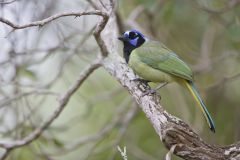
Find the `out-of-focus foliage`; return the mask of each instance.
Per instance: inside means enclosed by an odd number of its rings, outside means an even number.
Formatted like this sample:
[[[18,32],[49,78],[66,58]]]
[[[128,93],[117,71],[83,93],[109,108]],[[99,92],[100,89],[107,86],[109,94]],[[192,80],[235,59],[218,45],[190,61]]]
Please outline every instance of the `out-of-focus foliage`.
[[[189,93],[175,84],[171,84],[161,90],[161,101],[166,110],[184,120],[202,136],[208,142],[222,145],[231,143],[240,140],[240,99],[240,47],[240,5],[234,0],[201,0],[197,1],[187,0],[118,0],[117,12],[124,26],[124,30],[134,28],[140,30],[149,37],[162,42],[174,51],[191,66],[194,72],[197,85],[216,124],[216,134],[211,133],[200,112]],[[8,159],[46,159],[50,157],[54,159],[87,159],[91,160],[108,159],[121,159],[120,155],[117,150],[117,145],[127,146],[127,153],[129,160],[152,160],[163,159],[167,152],[145,116],[140,110],[131,111],[135,104],[127,92],[111,77],[101,68],[86,81],[81,89],[72,98],[66,109],[48,130],[44,132],[43,136],[28,146],[15,150]],[[14,63],[1,64],[1,100],[32,90],[32,86],[57,92],[64,92],[88,63],[96,57],[98,49],[93,37],[86,38],[86,33],[91,33],[92,29],[97,21],[92,17],[78,18],[74,19],[69,17],[58,20],[38,29],[29,29],[12,32],[7,39],[0,38],[3,45],[3,54]],[[17,138],[22,137],[31,131],[52,112],[56,103],[54,96],[34,94],[26,97],[21,97],[16,101],[10,103],[1,108],[0,114],[1,130],[1,138]],[[74,1],[58,1],[50,3],[41,2],[34,0],[23,10],[27,1],[16,1],[16,7],[6,6],[1,6],[1,16],[11,19],[16,19],[20,23],[42,19],[57,12],[76,10],[80,8],[84,10],[88,3],[82,0]],[[123,122],[129,112],[134,112],[132,119],[127,123]],[[92,135],[97,137],[80,144],[79,140]],[[40,14],[29,16],[34,9]],[[20,53],[29,53],[22,58],[18,58]],[[16,11],[18,15],[14,18],[12,10]],[[1,32],[1,37],[5,36],[7,32]],[[48,5],[50,9],[43,7]],[[0,59],[4,61],[4,56]],[[30,117],[26,118],[30,112]],[[57,76],[57,80],[53,79]]]

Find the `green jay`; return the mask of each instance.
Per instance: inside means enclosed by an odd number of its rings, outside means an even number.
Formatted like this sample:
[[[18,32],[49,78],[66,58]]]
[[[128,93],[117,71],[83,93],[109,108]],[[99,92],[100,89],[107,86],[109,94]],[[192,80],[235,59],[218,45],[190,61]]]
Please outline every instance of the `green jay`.
[[[168,83],[172,82],[176,82],[182,86],[188,89],[196,101],[202,112],[211,130],[211,131],[215,132],[215,126],[213,121],[211,117],[194,84],[193,79],[193,75],[192,71],[185,62],[180,59],[179,56],[162,44],[158,42],[150,40],[147,38],[140,32],[136,30],[130,30],[123,33],[118,39],[122,41],[124,45],[123,51],[126,62],[132,68],[134,72],[143,79],[137,79],[146,83],[150,82],[157,83],[163,83],[163,85],[151,90],[147,91],[145,95],[150,93],[154,93],[155,91]]]

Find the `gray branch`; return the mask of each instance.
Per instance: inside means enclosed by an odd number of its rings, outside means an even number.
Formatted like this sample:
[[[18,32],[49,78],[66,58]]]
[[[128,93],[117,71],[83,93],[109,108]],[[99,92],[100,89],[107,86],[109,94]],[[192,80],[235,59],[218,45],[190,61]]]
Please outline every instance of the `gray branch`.
[[[7,19],[0,17],[0,22],[4,23],[13,28],[14,29],[23,29],[31,27],[37,26],[41,27],[48,23],[53,21],[59,18],[69,16],[73,16],[78,17],[88,15],[93,15],[102,16],[106,22],[108,18],[108,14],[102,11],[96,10],[95,11],[81,12],[67,12],[56,14],[45,19],[29,23],[21,25],[17,24],[16,24],[12,22]],[[98,31],[101,32],[101,31],[102,30]],[[102,23],[101,25],[103,25]]]
[[[5,159],[10,152],[12,150],[26,145],[37,139],[52,123],[62,112],[64,108],[65,108],[73,94],[78,90],[83,83],[93,71],[94,71],[101,66],[100,65],[101,59],[98,59],[91,64],[82,72],[80,74],[78,78],[73,84],[74,85],[70,86],[68,90],[61,96],[60,95],[59,101],[58,99],[59,104],[56,109],[49,118],[45,120],[46,121],[42,123],[42,125],[35,129],[35,130],[25,137],[19,140],[15,140],[9,141],[0,142],[0,147],[4,148],[7,150],[6,151],[1,158],[1,159]]]
[[[72,12],[57,14],[43,20],[30,23],[23,25],[18,25],[4,18],[0,18],[0,21],[8,25],[14,29],[21,29],[36,26],[42,26],[52,21],[64,16],[72,16],[95,15],[102,16],[102,19],[93,33],[102,54],[103,59],[97,60],[86,69],[69,89],[63,94],[59,100],[59,105],[54,113],[38,128],[24,138],[19,140],[14,140],[10,142],[1,142],[0,146],[6,149],[6,151],[2,158],[3,159],[9,154],[12,149],[26,145],[37,139],[48,126],[57,118],[68,102],[71,97],[75,92],[92,72],[101,65],[124,87],[129,91],[130,95],[134,98],[150,121],[156,132],[159,135],[160,139],[169,150],[175,148],[172,152],[183,159],[190,160],[236,160],[240,159],[240,142],[228,146],[222,147],[215,145],[209,144],[200,138],[198,134],[193,131],[187,124],[180,119],[173,116],[164,110],[160,103],[158,96],[148,95],[142,96],[144,92],[148,87],[136,82],[130,80],[136,78],[135,74],[132,71],[118,54],[110,53],[108,43],[105,43],[110,36],[107,37],[103,40],[100,35],[101,31],[105,28],[105,26],[108,21],[110,13],[106,13],[101,11],[82,12]]]
[[[169,150],[175,145],[174,154],[184,159],[189,160],[236,160],[240,159],[240,142],[227,146],[223,147],[211,144],[209,144],[206,142],[184,122],[180,119],[173,116],[164,110],[159,101],[160,97],[154,95],[142,96],[144,92],[147,88],[143,85],[136,82],[131,81],[131,79],[137,78],[133,72],[126,64],[120,56],[116,54],[114,58],[108,57],[103,63],[104,68],[114,77],[120,82],[122,86],[126,88],[135,100],[139,105],[153,126],[156,132],[159,136],[161,140],[164,144]]]

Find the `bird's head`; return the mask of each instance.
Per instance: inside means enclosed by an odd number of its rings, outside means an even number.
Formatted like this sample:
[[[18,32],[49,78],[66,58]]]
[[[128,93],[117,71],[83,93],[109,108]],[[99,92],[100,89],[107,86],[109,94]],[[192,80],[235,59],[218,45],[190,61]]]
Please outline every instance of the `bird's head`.
[[[146,39],[142,33],[136,30],[129,30],[125,32],[119,37],[117,38],[120,40],[124,43],[124,47],[127,48],[132,49],[132,50],[141,46],[146,40]]]

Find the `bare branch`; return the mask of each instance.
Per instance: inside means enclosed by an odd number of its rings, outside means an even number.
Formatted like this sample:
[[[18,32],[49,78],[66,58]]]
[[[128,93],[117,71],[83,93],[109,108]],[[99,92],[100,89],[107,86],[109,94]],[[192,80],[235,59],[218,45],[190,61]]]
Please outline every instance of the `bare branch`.
[[[1,101],[0,104],[0,108],[1,108],[9,104],[9,103],[13,103],[12,102],[19,99],[23,97],[34,95],[52,95],[57,96],[58,94],[54,92],[46,90],[34,90],[32,91],[28,91],[30,92],[23,93],[16,95],[13,97],[7,98]]]
[[[142,96],[145,90],[147,89],[146,86],[135,82],[131,81],[131,79],[135,79],[136,77],[132,70],[128,68],[128,67],[117,54],[114,58],[108,57],[110,58],[105,59],[103,65],[105,69],[121,83],[121,85],[125,87],[140,106],[152,124],[156,132],[159,136],[161,140],[169,150],[173,145],[177,145],[173,153],[184,159],[191,160],[197,160],[195,159],[204,160],[214,160],[212,159],[224,160],[233,158],[238,159],[240,154],[240,142],[226,147],[221,147],[207,143],[200,138],[198,134],[193,131],[186,123],[179,119],[171,115],[164,110],[159,101],[159,97],[154,95]]]
[[[126,132],[129,125],[132,121],[136,114],[138,110],[138,105],[135,103],[134,103],[131,108],[129,112],[126,115],[122,121],[121,127],[120,127],[118,135],[113,145],[113,148],[115,149],[120,143]],[[109,156],[108,160],[114,160],[117,152],[117,150],[114,150],[114,152]]]
[[[71,97],[77,90],[91,73],[99,67],[102,60],[100,59],[98,59],[91,64],[80,74],[78,78],[72,86],[62,95],[58,101],[59,101],[59,104],[57,108],[53,113],[41,126],[37,128],[31,133],[22,139],[18,140],[14,140],[9,142],[0,142],[0,146],[10,151],[10,150],[26,145],[30,143],[41,135],[43,131],[47,129],[52,122],[58,117],[69,101]],[[8,152],[6,151],[6,153],[10,153]]]
[[[9,1],[2,1],[0,2],[1,6],[2,4],[6,5],[4,4],[10,4],[18,0],[11,0]]]
[[[121,155],[123,160],[128,160],[126,150],[126,146],[124,146],[123,150],[118,146],[117,148]]]
[[[0,22],[2,22],[8,25],[14,29],[22,29],[37,26],[41,27],[50,22],[57,19],[62,17],[73,16],[78,17],[86,15],[93,15],[102,16],[104,20],[108,19],[108,14],[102,11],[96,10],[95,11],[81,12],[67,12],[61,13],[54,15],[42,20],[29,23],[22,25],[15,24],[12,22],[4,18],[1,18],[0,16]],[[101,32],[100,27],[99,31],[100,30],[99,32]],[[103,28],[105,26],[104,24]]]
[[[84,144],[85,144],[102,140],[105,136],[106,136],[120,123],[126,119],[128,120],[131,113],[132,116],[133,109],[134,109],[134,112],[136,108],[135,108],[131,108],[127,115],[123,116],[122,116],[126,111],[128,107],[129,103],[131,99],[125,99],[117,108],[115,112],[116,113],[112,120],[111,119],[111,123],[107,123],[102,129],[95,133],[94,134],[81,137],[79,139],[75,139],[72,143],[65,145],[64,148],[59,150],[52,154],[52,153],[49,154],[54,155],[59,155],[67,153],[76,149],[80,146]],[[126,122],[122,122],[124,123]],[[111,146],[112,148],[112,145]]]
[[[99,46],[103,57],[106,57],[108,54],[109,53],[107,47],[105,43],[101,37],[101,35],[100,35],[103,30],[105,27],[107,23],[109,18],[108,16],[104,16],[101,21],[100,21],[96,27],[96,28],[93,34],[94,34],[95,39],[98,45]]]
[[[39,137],[45,129],[47,129],[51,124],[60,114],[67,104],[69,100],[71,97],[86,79],[93,71],[99,67],[100,67],[102,59],[100,58],[93,62],[86,70],[82,72],[76,82],[62,95],[58,101],[59,101],[59,105],[57,108],[49,118],[41,125],[28,135],[22,139],[5,142],[0,142],[0,146],[6,149],[6,151],[3,155],[1,159],[5,159],[10,152],[14,149],[28,144]],[[107,13],[101,11],[95,10],[97,11],[81,12],[67,12],[54,15],[40,21],[37,21],[22,25],[18,25],[6,19],[0,17],[0,21],[8,25],[14,29],[14,30],[37,26],[41,27],[48,23],[57,19],[61,17],[72,16],[81,17],[79,16],[88,15],[97,15],[102,17],[102,19],[97,25],[93,33],[97,43],[99,46],[103,57],[106,57],[108,55],[108,51],[104,41],[102,39],[100,34],[108,22],[109,16]]]
[[[173,154],[176,147],[176,145],[173,145],[167,154],[165,158],[165,160],[171,160],[171,155]]]
[[[136,78],[135,74],[132,71],[118,54],[112,54],[112,56],[108,56],[109,52],[108,47],[101,36],[101,33],[105,27],[114,8],[112,8],[108,13],[100,11],[78,12],[72,12],[57,14],[43,20],[30,23],[23,25],[17,25],[6,19],[0,17],[0,21],[10,26],[14,29],[21,29],[36,26],[42,26],[61,17],[69,16],[97,15],[103,17],[97,25],[93,33],[96,41],[100,49],[103,59],[99,59],[95,61],[81,73],[73,85],[60,97],[58,106],[54,113],[36,129],[28,135],[22,139],[5,142],[0,142],[0,146],[6,149],[6,151],[1,158],[3,159],[14,149],[28,144],[39,137],[60,114],[64,108],[65,108],[71,97],[93,71],[102,65],[105,69],[108,72],[119,81],[121,85],[127,89],[134,99],[140,106],[148,119],[149,119],[157,134],[159,135],[160,139],[169,150],[180,157],[190,160],[210,160],[215,159],[219,160],[234,159],[240,159],[240,142],[229,146],[221,147],[210,144],[201,139],[198,134],[193,131],[186,123],[166,112],[159,102],[159,96],[147,95],[143,96],[144,91],[149,87],[130,80]],[[127,124],[130,122],[134,112],[132,112],[124,122],[124,126],[120,133],[120,139],[126,128]],[[134,20],[143,10],[140,6],[135,15],[133,13],[132,17]],[[89,138],[95,140],[99,138],[98,133]],[[80,139],[76,145],[82,144],[85,140]],[[101,136],[105,134],[106,130],[99,135]],[[113,0],[109,2],[113,5]],[[92,147],[90,148],[95,148],[95,143]],[[106,131],[110,131],[108,127]]]

